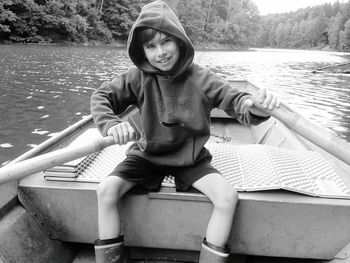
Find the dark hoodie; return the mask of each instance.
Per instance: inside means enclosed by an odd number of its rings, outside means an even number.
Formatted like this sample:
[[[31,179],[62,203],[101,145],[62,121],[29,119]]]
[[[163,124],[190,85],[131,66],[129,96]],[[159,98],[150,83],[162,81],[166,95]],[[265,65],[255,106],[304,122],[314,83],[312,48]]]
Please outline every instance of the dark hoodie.
[[[213,107],[221,108],[244,124],[258,124],[267,119],[254,117],[242,103],[251,95],[233,89],[228,82],[222,79],[208,69],[197,65],[193,63],[194,49],[178,19],[171,9],[163,1],[155,1],[143,7],[141,12],[130,32],[128,42],[128,54],[136,66],[119,75],[112,81],[104,84],[93,93],[91,101],[91,110],[96,126],[105,137],[109,128],[122,121],[115,115],[123,112],[130,105],[136,105],[140,112],[143,131],[140,140],[131,146],[126,155],[136,155],[157,164],[164,165],[179,166],[192,165],[205,158],[211,159],[210,153],[204,146],[210,135],[210,113]],[[142,45],[138,43],[136,35],[141,27],[149,27],[178,38],[180,51],[179,61],[171,72],[164,73],[151,65],[144,55]]]

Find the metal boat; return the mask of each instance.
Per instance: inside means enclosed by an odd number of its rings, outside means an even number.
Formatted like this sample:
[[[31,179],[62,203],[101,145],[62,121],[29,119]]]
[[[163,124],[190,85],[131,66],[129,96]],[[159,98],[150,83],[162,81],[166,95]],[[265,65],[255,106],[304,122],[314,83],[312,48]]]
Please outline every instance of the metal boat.
[[[259,126],[243,126],[220,110],[212,110],[211,137],[207,145],[213,154],[215,163],[225,176],[239,191],[239,203],[228,243],[232,254],[290,258],[320,259],[324,262],[350,262],[350,166],[311,141],[300,136],[278,119],[273,117]],[[97,237],[97,201],[96,190],[99,182],[106,175],[104,170],[110,154],[121,157],[125,151],[125,147],[115,145],[104,149],[105,155],[98,154],[94,159],[97,165],[90,171],[71,178],[47,178],[44,171],[36,172],[24,178],[0,185],[0,262],[73,262],[79,248],[88,248],[92,251],[92,243]],[[195,261],[199,250],[212,209],[212,204],[204,195],[194,189],[187,192],[176,192],[169,177],[159,192],[149,192],[136,188],[129,192],[120,202],[123,229],[126,246],[130,248],[130,257],[151,254],[163,260],[182,260]],[[90,115],[75,124],[14,160],[13,164],[66,147],[88,132],[97,133]],[[254,85],[246,81],[232,81],[232,85],[243,90],[250,90]],[[130,108],[121,117],[126,118],[138,111],[134,108]],[[113,161],[118,162],[117,158],[112,156]]]

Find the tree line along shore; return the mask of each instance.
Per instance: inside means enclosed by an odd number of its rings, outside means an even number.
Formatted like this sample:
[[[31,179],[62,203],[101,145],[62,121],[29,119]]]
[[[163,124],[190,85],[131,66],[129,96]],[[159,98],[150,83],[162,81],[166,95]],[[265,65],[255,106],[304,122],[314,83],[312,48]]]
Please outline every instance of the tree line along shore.
[[[340,51],[350,51],[350,2],[338,2],[299,9],[293,12],[261,16],[255,4],[250,0],[167,0],[177,14],[189,37],[197,48],[231,49],[243,49],[249,47],[293,48],[314,49],[328,49]],[[96,45],[107,44],[124,45],[131,27],[143,5],[153,1],[147,0],[1,0],[0,5],[0,43],[38,43],[53,44],[62,43]]]

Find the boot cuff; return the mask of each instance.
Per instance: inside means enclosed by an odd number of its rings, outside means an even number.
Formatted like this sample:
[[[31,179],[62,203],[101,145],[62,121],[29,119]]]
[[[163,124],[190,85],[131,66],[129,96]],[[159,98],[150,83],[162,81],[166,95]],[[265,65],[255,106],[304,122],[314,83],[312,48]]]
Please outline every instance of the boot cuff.
[[[120,243],[124,242],[124,236],[122,235],[116,238],[108,239],[101,239],[103,240],[97,239],[94,243],[95,246],[102,246],[107,245]]]
[[[222,247],[216,246],[207,241],[205,237],[203,240],[202,247],[206,249],[210,250],[214,253],[216,254],[220,254],[222,256],[228,256],[230,254],[230,250],[228,246]]]

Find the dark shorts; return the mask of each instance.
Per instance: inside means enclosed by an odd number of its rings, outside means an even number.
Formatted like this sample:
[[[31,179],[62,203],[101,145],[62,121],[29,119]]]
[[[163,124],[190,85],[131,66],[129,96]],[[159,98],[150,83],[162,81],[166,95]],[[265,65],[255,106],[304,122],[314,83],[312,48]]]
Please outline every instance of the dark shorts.
[[[118,176],[129,181],[135,182],[148,190],[158,191],[165,176],[172,175],[175,179],[176,190],[181,191],[186,191],[196,181],[206,175],[212,173],[220,173],[205,159],[200,161],[192,166],[175,167],[169,166],[162,166],[156,165],[144,159],[137,156],[127,156],[127,158],[116,167],[110,175],[111,176]]]

